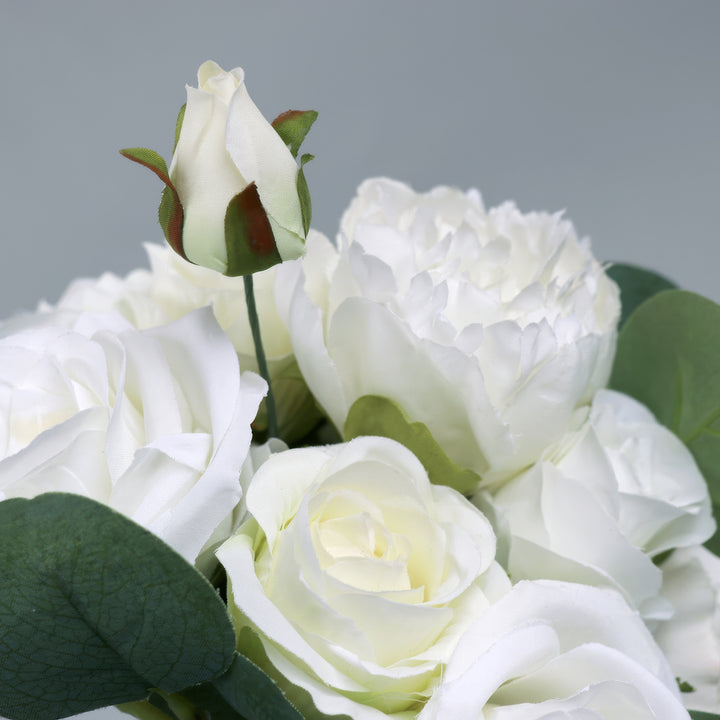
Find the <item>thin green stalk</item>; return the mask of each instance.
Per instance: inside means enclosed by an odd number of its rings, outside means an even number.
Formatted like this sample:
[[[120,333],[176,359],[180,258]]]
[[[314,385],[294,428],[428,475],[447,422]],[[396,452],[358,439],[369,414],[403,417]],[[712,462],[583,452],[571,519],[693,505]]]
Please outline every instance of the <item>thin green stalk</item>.
[[[268,422],[268,437],[278,437],[277,413],[266,359],[262,341],[259,321],[255,299],[252,275],[244,275],[245,294],[249,320],[255,348],[257,362],[260,374],[266,381],[268,385],[268,392],[265,400]]]

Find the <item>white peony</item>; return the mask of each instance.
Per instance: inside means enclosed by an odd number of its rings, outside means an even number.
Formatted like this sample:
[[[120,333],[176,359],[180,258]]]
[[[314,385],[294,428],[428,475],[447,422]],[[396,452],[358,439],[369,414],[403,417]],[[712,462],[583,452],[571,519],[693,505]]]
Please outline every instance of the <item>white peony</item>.
[[[386,438],[363,437],[346,444],[292,450],[269,457],[253,478],[245,496],[249,518],[216,553],[228,573],[228,603],[238,630],[247,625],[258,633],[268,660],[285,680],[308,691],[314,706],[302,707],[309,714],[346,714],[357,720],[386,717],[386,713],[414,713],[431,694],[455,645],[468,625],[509,589],[509,580],[494,560],[495,538],[488,520],[463,497],[451,488],[431,485],[421,464],[406,448]],[[302,696],[289,689],[290,699],[302,705]]]
[[[643,624],[616,592],[578,585],[545,581],[524,581],[515,586],[511,592],[486,611],[464,634],[447,667],[442,683],[419,716],[418,720],[647,720],[688,720],[688,715],[681,702],[675,680],[662,653]]]
[[[338,251],[317,236],[310,241],[305,259],[279,267],[279,308],[289,330],[298,364],[312,392],[341,432],[353,402],[364,395],[378,395],[396,402],[411,421],[422,421],[451,460],[482,475],[485,486],[494,486],[536,461],[546,447],[564,433],[574,409],[607,382],[613,356],[619,312],[618,289],[591,254],[588,241],[578,241],[571,224],[558,215],[522,214],[510,202],[486,212],[478,194],[441,187],[420,195],[401,183],[381,179],[365,181],[342,220]]]
[[[29,497],[51,491],[76,493],[102,502],[150,529],[192,563],[241,496],[240,472],[251,442],[250,424],[266,389],[266,383],[252,372],[240,373],[236,353],[208,309],[196,311],[169,325],[139,332],[116,315],[79,315],[73,327],[31,327],[0,338],[0,498]]]
[[[705,548],[701,546],[676,550],[662,565],[663,579],[662,592],[672,602],[675,610],[673,617],[659,625],[655,631],[655,638],[666,656],[674,673],[681,681],[685,690],[682,695],[685,705],[689,708],[720,714],[720,558]]]
[[[652,559],[670,549],[700,544],[711,536],[715,528],[707,486],[690,452],[674,434],[657,422],[646,406],[620,393],[604,390],[597,393],[590,408],[577,413],[587,416],[581,426],[545,452],[540,462],[510,481],[492,497],[495,508],[510,536],[508,571],[514,580],[526,578],[550,578],[614,587],[649,619],[667,617],[673,610],[659,595],[663,575]]]

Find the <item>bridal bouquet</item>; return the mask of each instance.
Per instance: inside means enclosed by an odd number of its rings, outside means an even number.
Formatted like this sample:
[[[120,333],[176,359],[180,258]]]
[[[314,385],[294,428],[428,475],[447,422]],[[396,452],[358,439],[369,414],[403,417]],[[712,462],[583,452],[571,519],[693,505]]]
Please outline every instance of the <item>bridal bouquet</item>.
[[[0,323],[0,714],[11,720],[51,720],[111,705],[140,720],[313,720],[317,718],[452,720],[668,720],[720,718],[720,569],[713,508],[720,503],[720,307],[640,267],[601,264],[562,214],[523,213],[511,202],[487,209],[478,193],[441,186],[423,194],[389,178],[365,180],[345,211],[334,243],[311,228],[311,205],[300,147],[317,113],[290,110],[269,124],[247,94],[242,69],[227,72],[208,61],[178,118],[172,162],[141,147],[121,152],[155,172],[164,185],[158,217],[168,245],[147,245],[151,269],[72,282],[58,302]]]

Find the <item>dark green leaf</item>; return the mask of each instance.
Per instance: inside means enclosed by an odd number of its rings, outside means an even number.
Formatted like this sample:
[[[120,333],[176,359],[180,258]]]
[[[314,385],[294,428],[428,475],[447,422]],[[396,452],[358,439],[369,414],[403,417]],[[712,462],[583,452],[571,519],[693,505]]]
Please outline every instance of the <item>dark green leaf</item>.
[[[119,151],[123,156],[146,167],[156,174],[165,185],[158,211],[158,218],[165,237],[172,248],[182,257],[187,259],[183,249],[182,240],[182,231],[184,214],[182,205],[176,190],[169,177],[167,166],[164,159],[155,151],[144,148],[130,148]]]
[[[262,670],[245,656],[236,653],[234,660],[230,668],[225,674],[211,682],[197,687],[187,689],[183,694],[197,706],[209,711],[213,720],[302,720],[302,716],[288,700],[274,681]]]
[[[299,111],[289,110],[278,116],[272,123],[273,128],[278,132],[283,141],[289,148],[294,158],[297,157],[300,147],[310,129],[318,116],[317,111]]]
[[[303,227],[306,238],[310,228],[312,216],[312,209],[310,193],[304,173],[304,165],[314,159],[314,156],[310,154],[304,154],[301,159],[296,185],[301,208]]]
[[[611,380],[611,387],[634,397],[649,407],[659,420],[683,440],[694,456],[707,481],[713,501],[720,505],[720,306],[705,298],[687,291],[667,290],[644,302],[629,319],[619,336],[617,352]]]
[[[255,183],[251,183],[229,202],[225,217],[225,234],[228,262],[225,274],[229,276],[240,276],[249,275],[266,269],[282,262],[266,212],[261,202]]]
[[[666,278],[652,271],[637,266],[626,264],[613,264],[607,271],[608,275],[617,283],[620,289],[622,310],[620,322],[621,328],[634,310],[646,300],[661,291],[674,288],[677,286]]]
[[[76,495],[50,493],[31,500],[11,499],[0,503],[0,575],[0,713],[12,720],[51,720],[100,707],[143,699],[154,686],[168,693],[211,679],[225,672],[233,657],[235,636],[225,607],[205,578],[160,539],[123,516],[98,503]]]
[[[160,205],[158,209],[158,219],[166,239],[168,243],[176,253],[187,260],[183,247],[182,240],[182,231],[184,215],[183,209],[174,186],[166,185],[162,192]]]
[[[176,122],[175,135],[174,139],[173,154],[177,146],[179,140],[186,109],[186,104],[184,104],[180,109]]]
[[[351,407],[342,432],[346,441],[362,435],[373,435],[391,438],[402,444],[414,453],[426,469],[431,482],[452,487],[463,494],[473,492],[481,478],[470,470],[461,468],[451,461],[435,440],[426,425],[420,422],[410,422],[400,407],[389,398],[367,395],[356,400]]]
[[[127,148],[119,151],[121,155],[131,160],[140,164],[154,172],[166,185],[172,185],[169,177],[168,170],[165,160],[155,151],[145,148]]]
[[[689,713],[691,718],[694,720],[720,720],[720,715],[695,710],[691,710]]]

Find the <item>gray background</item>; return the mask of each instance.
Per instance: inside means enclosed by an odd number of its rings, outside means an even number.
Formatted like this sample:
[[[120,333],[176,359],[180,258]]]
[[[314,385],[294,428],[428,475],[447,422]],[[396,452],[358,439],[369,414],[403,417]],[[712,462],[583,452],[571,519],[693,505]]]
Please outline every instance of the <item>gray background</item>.
[[[718,301],[717,265],[720,258],[717,216],[720,185],[720,42],[720,2],[639,0],[469,1],[345,0],[171,2],[167,0],[0,2],[0,58],[3,75],[0,121],[0,316],[34,306],[41,297],[54,301],[72,277],[111,271],[122,274],[145,263],[141,242],[162,239],[155,219],[161,184],[150,173],[118,156],[117,149],[144,144],[169,158],[176,114],[201,62],[212,57],[227,69],[243,65],[251,95],[269,119],[287,108],[317,109],[321,116],[303,147],[318,158],[306,169],[314,201],[315,226],[331,236],[358,183],[367,176],[390,175],[425,190],[436,184],[479,187],[489,205],[514,198],[522,209],[566,210],[581,234],[591,236],[597,257],[645,264]]]
[[[35,305],[42,296],[54,302],[72,277],[111,271],[122,274],[146,262],[140,243],[163,238],[155,219],[161,184],[153,175],[119,156],[118,148],[143,144],[170,158],[175,116],[200,62],[212,57],[227,69],[243,65],[252,97],[269,119],[287,108],[316,108],[321,114],[304,147],[318,157],[307,169],[318,229],[334,237],[339,215],[364,177],[389,174],[424,190],[438,184],[479,187],[488,205],[514,198],[522,209],[566,210],[581,234],[590,236],[598,258],[644,263],[719,301],[717,211],[720,186],[720,42],[720,1],[671,2],[657,0],[437,2],[397,0],[211,1],[178,4],[167,0],[80,1],[0,0],[0,58],[3,69],[0,162],[0,316]]]

